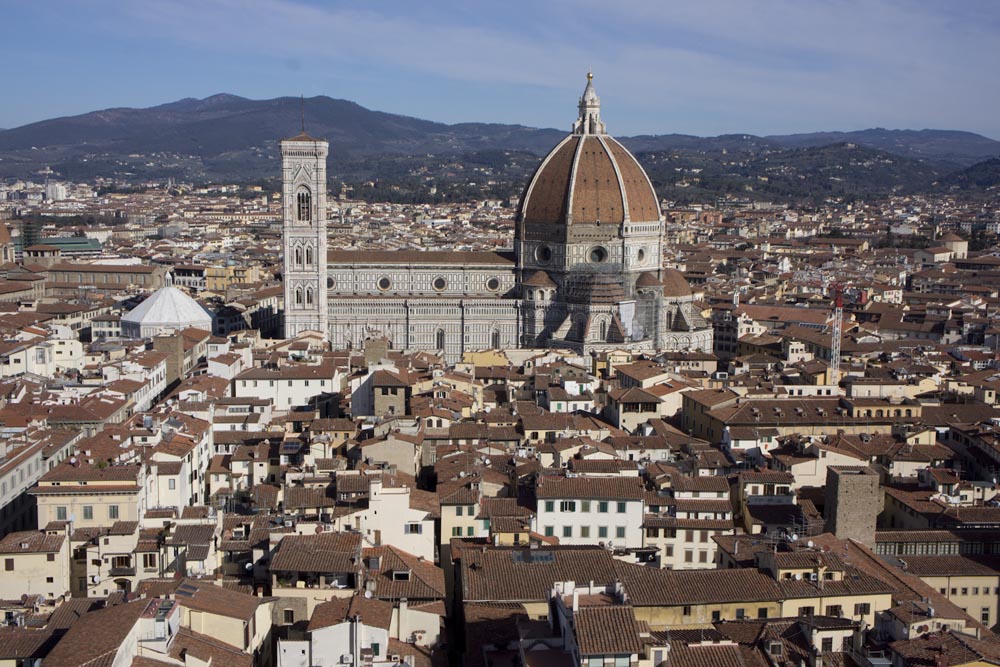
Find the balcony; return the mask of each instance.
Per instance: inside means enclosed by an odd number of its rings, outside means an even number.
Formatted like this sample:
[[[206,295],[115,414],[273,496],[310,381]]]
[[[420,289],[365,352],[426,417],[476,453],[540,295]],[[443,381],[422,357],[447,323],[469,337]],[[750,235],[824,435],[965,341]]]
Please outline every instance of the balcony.
[[[109,576],[114,577],[118,577],[135,576],[136,572],[136,568],[133,566],[115,566],[110,568],[109,572]]]
[[[274,585],[279,588],[320,589],[344,590],[354,587],[354,576],[349,573],[329,573],[321,575],[312,574],[296,576],[294,573],[282,572],[274,574]]]
[[[847,652],[857,663],[865,667],[891,667],[892,663],[892,659],[886,651],[873,649],[866,647],[861,647],[860,651],[849,647]]]

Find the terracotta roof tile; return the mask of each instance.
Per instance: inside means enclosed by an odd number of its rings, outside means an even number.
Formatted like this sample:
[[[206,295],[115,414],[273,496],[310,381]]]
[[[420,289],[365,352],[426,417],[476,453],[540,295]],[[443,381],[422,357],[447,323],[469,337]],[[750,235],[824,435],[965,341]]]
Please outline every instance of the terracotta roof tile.
[[[582,607],[573,613],[577,642],[581,655],[642,654],[643,643],[640,637],[640,628],[631,606],[623,605]]]
[[[271,565],[271,571],[290,571],[320,573],[333,573],[356,572],[361,564],[357,561],[361,554],[361,536],[357,533],[337,532],[339,533],[322,533],[314,535],[287,535],[278,544]]]
[[[45,667],[88,667],[105,664],[104,660],[110,665],[115,654],[128,635],[146,607],[148,601],[138,600],[133,602],[119,605],[87,613],[74,623],[63,637],[45,658]]]
[[[607,550],[596,547],[554,547],[542,549],[509,548],[499,547],[469,548],[463,551],[461,556],[463,600],[479,602],[520,602],[549,600],[553,581],[593,581],[597,583],[612,584],[617,576],[611,555]]]
[[[23,531],[7,534],[0,542],[0,554],[7,555],[21,553],[54,553],[60,551],[66,539],[66,535],[49,535],[41,531]]]
[[[359,592],[350,597],[334,597],[329,601],[316,606],[310,619],[308,626],[310,632],[342,623],[351,618],[357,617],[367,626],[389,630],[394,607],[392,603],[373,598],[367,598]]]

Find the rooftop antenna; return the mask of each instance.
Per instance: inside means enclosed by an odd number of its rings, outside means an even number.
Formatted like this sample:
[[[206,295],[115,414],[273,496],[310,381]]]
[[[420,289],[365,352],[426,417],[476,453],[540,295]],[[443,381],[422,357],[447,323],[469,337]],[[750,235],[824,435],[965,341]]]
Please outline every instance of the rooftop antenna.
[[[305,134],[305,130],[304,107],[304,93],[300,97],[300,108],[301,124],[301,128],[302,134]]]

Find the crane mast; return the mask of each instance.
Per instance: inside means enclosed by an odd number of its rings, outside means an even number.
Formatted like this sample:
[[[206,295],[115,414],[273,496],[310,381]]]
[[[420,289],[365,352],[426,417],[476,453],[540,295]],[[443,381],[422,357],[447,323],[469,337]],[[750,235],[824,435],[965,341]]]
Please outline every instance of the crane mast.
[[[840,365],[843,315],[843,286],[838,283],[833,284],[834,302],[833,324],[831,334],[830,384],[838,385],[840,378]]]

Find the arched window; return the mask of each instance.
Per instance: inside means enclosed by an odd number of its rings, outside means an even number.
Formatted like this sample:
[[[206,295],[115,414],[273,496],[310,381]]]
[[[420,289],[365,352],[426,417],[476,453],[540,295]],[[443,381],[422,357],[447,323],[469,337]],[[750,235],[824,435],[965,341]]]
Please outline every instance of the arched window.
[[[294,264],[301,267],[303,258],[302,251],[301,247],[296,247],[294,251]]]
[[[436,333],[435,341],[436,349],[440,350],[444,350],[446,341],[444,329],[438,329]]]
[[[501,346],[501,341],[500,332],[497,330],[493,330],[491,334],[491,349],[499,349]]]
[[[313,265],[313,249],[311,245],[306,247],[305,252],[305,263],[308,267]]]
[[[303,293],[301,288],[295,288],[295,304],[299,306],[303,305]]]
[[[602,341],[607,339],[607,331],[608,327],[606,322],[608,321],[602,320],[600,324],[600,338]]]
[[[306,305],[313,305],[314,301],[314,292],[312,287],[308,287],[306,290]]]
[[[308,189],[302,188],[297,195],[297,220],[300,221],[307,222],[311,220],[311,195]]]

